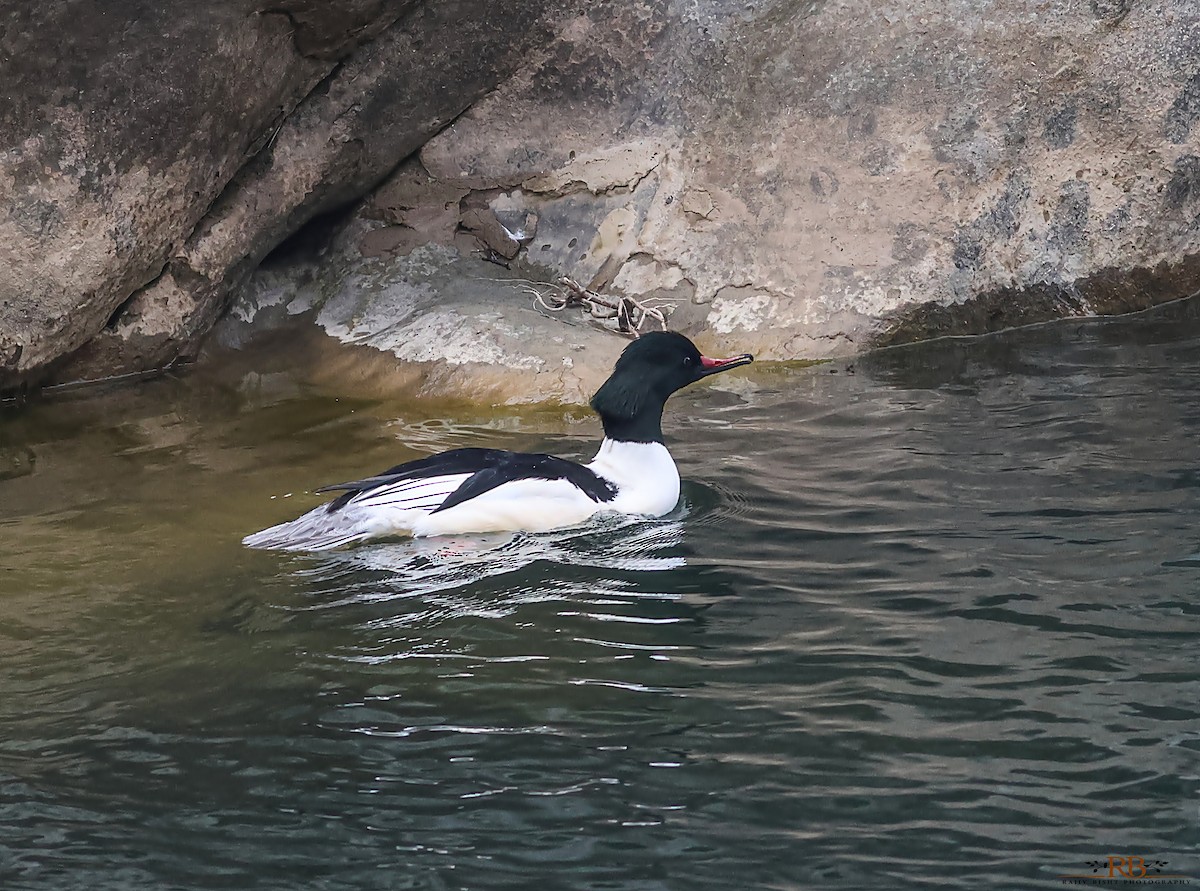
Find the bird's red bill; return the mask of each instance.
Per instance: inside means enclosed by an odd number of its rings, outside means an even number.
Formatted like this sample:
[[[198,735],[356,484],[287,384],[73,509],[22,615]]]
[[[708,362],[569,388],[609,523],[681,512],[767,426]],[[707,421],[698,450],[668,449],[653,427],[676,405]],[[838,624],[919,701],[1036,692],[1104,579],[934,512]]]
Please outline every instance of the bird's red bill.
[[[701,356],[701,363],[703,368],[716,370],[728,366],[746,364],[751,358],[747,355],[741,355],[730,358],[717,359]]]

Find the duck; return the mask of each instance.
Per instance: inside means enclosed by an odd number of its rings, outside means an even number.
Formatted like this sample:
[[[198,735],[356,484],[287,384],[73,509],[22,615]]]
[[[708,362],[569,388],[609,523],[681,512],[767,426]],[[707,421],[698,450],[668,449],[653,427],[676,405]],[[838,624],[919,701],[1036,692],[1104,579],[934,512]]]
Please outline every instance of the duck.
[[[474,447],[454,449],[394,466],[370,477],[321,487],[315,493],[336,493],[336,497],[295,519],[246,536],[242,544],[255,549],[322,551],[385,537],[406,536],[416,537],[501,532],[542,532],[578,525],[605,511],[652,518],[666,515],[679,504],[680,475],[663,439],[662,418],[666,402],[672,394],[704,378],[752,363],[749,352],[720,360],[705,357],[687,336],[668,330],[643,333],[622,351],[610,375],[589,402],[599,419],[605,436],[592,462],[583,464],[551,455]]]

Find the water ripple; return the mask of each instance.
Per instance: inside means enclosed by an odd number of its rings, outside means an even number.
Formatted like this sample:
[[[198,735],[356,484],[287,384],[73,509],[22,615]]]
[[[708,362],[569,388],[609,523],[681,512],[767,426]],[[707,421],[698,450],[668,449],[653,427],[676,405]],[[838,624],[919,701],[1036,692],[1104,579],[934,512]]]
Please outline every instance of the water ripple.
[[[0,700],[0,885],[6,889],[245,888],[722,888],[1045,888],[1114,850],[1155,857],[1198,877],[1200,690],[1194,442],[1200,427],[1200,327],[1189,315],[938,345],[863,358],[855,376],[822,369],[772,369],[735,392],[696,391],[675,401],[670,427],[685,482],[681,509],[656,522],[615,518],[556,533],[387,542],[315,558],[244,552],[235,543],[275,495],[395,453],[397,436],[424,449],[495,443],[574,455],[587,447],[570,424],[421,423],[410,409],[291,396],[262,405],[164,380],[123,404],[36,406],[9,430],[21,471],[1,478],[0,518],[9,559],[0,570],[0,646],[6,668]]]

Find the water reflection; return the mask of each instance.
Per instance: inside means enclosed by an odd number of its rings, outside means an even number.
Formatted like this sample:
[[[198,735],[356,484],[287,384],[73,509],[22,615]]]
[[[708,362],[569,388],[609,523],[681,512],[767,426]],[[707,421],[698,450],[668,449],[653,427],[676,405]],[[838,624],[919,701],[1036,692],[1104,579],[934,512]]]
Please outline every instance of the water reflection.
[[[0,565],[0,824],[0,884],[6,889],[258,887],[353,888],[681,888],[1062,887],[1055,876],[1109,850],[1145,852],[1195,874],[1200,713],[1196,436],[1200,429],[1200,327],[1178,306],[1135,321],[1070,326],[880,354],[847,366],[762,369],[730,388],[697,390],[671,405],[667,427],[685,483],[685,506],[660,522],[620,518],[563,532],[380,543],[315,557],[245,551],[240,536],[296,509],[296,479],[320,483],[452,445],[497,445],[587,458],[596,431],[565,413],[427,423],[411,405],[334,398],[280,385],[243,392],[209,380],[163,381],[113,399],[37,405],[5,428],[22,472],[0,476],[5,559]]]
[[[504,533],[464,536],[447,536],[368,545],[313,558],[316,565],[299,567],[295,574],[310,586],[316,599],[333,592],[336,596],[318,608],[397,597],[418,596],[468,586],[486,579],[496,579],[490,590],[506,589],[504,578],[537,563],[549,564],[544,573],[549,579],[557,568],[582,567],[597,569],[653,572],[686,566],[686,559],[677,552],[683,540],[684,519],[690,512],[685,503],[670,516],[657,521],[602,515],[584,528],[575,528],[540,534]],[[605,584],[605,576],[597,572],[600,587]]]

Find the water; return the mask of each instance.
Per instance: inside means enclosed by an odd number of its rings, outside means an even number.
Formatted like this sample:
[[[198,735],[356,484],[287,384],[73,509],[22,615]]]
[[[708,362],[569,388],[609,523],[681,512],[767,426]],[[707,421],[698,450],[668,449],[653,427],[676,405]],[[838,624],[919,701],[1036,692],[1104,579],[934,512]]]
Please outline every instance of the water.
[[[1200,876],[1200,468],[1200,306],[1184,302],[1137,319],[1047,327],[980,341],[941,343],[813,369],[759,368],[676,399],[665,425],[685,481],[683,506],[660,522],[614,522],[541,536],[494,536],[376,545],[317,558],[245,551],[237,538],[315,503],[305,488],[366,473],[435,448],[495,444],[589,458],[595,430],[584,414],[456,412],[431,422],[429,406],[337,396],[283,380],[206,371],[107,392],[51,399],[0,419],[0,887],[7,889],[683,889],[1052,888],[1115,853],[1165,861],[1165,872]]]

